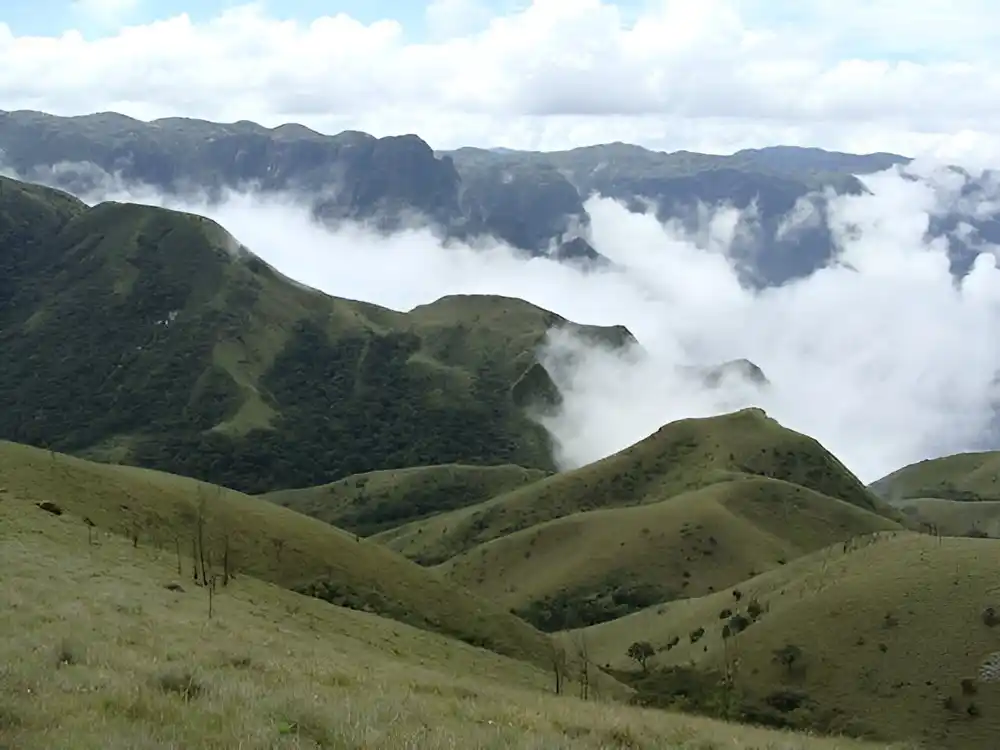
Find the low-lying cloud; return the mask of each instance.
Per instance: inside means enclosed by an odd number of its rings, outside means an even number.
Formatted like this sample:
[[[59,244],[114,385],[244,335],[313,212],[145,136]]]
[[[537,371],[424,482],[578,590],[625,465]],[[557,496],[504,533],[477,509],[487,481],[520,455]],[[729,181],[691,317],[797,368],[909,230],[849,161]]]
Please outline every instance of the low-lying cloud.
[[[949,272],[946,238],[927,240],[928,221],[946,209],[974,216],[990,195],[976,201],[962,190],[965,181],[946,171],[922,170],[917,181],[892,171],[864,178],[873,195],[836,198],[826,209],[839,246],[836,262],[806,278],[775,288],[752,290],[743,287],[726,247],[740,223],[731,208],[711,210],[697,233],[661,224],[650,214],[634,214],[609,199],[590,199],[593,246],[613,262],[608,268],[585,270],[542,258],[530,258],[496,242],[445,246],[428,230],[405,231],[386,237],[354,224],[332,232],[312,221],[308,209],[291,198],[234,193],[221,203],[167,197],[133,187],[106,184],[89,197],[166,205],[211,216],[269,263],[291,278],[330,293],[402,310],[454,293],[500,294],[522,298],[580,323],[626,325],[641,342],[641,351],[618,353],[593,348],[555,332],[540,357],[543,362],[569,350],[579,365],[554,373],[565,398],[560,414],[543,420],[558,443],[560,461],[571,468],[620,450],[674,419],[715,414],[750,405],[760,406],[785,425],[818,438],[866,482],[919,459],[991,445],[990,429],[1000,393],[995,376],[1000,370],[1000,279],[994,247],[984,246],[970,273],[957,281]],[[746,357],[763,369],[771,385],[763,390],[737,378],[710,389],[683,367],[714,364]],[[787,225],[810,224],[811,203],[801,202]]]

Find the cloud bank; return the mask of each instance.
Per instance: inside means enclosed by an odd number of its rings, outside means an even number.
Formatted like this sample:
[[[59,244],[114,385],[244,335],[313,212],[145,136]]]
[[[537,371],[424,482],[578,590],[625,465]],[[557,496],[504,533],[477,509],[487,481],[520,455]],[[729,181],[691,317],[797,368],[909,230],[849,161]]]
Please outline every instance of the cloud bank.
[[[179,208],[211,216],[268,262],[290,277],[331,294],[405,310],[454,293],[499,294],[522,298],[580,323],[627,325],[643,348],[623,354],[587,347],[555,331],[540,356],[544,364],[570,351],[578,364],[555,375],[565,400],[560,414],[543,420],[558,444],[563,466],[578,466],[622,449],[675,419],[715,414],[755,404],[785,425],[819,439],[866,482],[927,457],[986,447],[1000,393],[1000,278],[996,248],[984,246],[971,271],[961,280],[950,275],[945,236],[928,242],[925,235],[930,219],[947,211],[975,217],[1000,198],[1000,188],[970,195],[961,174],[917,165],[917,180],[895,170],[863,178],[873,195],[836,198],[827,210],[838,244],[837,261],[807,278],[757,292],[743,287],[728,248],[746,217],[724,206],[703,210],[703,225],[691,233],[676,225],[661,225],[652,215],[631,213],[613,200],[591,198],[593,246],[614,262],[611,268],[585,270],[542,258],[531,258],[495,242],[444,246],[426,229],[379,236],[362,226],[346,225],[334,233],[315,223],[295,198],[233,193],[220,204],[159,196],[153,191],[107,181],[87,198],[127,200]],[[737,378],[711,389],[682,368],[747,358],[763,369],[771,386],[760,390]],[[789,215],[789,226],[812,222],[806,201]],[[961,221],[956,232],[969,234]]]
[[[0,101],[5,109],[31,108],[63,115],[112,110],[146,119],[179,115],[225,121],[249,118],[271,126],[295,120],[326,133],[355,128],[381,136],[415,130],[438,149],[472,145],[549,150],[620,140],[666,150],[688,149],[721,153],[779,143],[862,152],[888,150],[960,161],[968,157],[1000,157],[1000,47],[996,43],[1000,6],[986,0],[807,0],[784,4],[760,0],[652,0],[645,2],[594,0],[534,0],[497,6],[472,0],[434,0],[423,19],[357,18],[344,13],[292,20],[279,3],[234,3],[210,17],[199,14],[155,15],[152,5],[123,0],[78,0],[107,20],[130,8],[129,25],[114,24],[99,35],[68,28],[43,37],[20,35],[0,21]]]

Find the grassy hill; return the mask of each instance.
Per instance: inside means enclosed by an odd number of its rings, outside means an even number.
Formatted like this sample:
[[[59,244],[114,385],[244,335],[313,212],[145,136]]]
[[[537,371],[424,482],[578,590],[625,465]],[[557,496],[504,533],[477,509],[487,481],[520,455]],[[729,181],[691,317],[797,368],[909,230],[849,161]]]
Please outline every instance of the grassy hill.
[[[437,565],[456,580],[513,608],[542,628],[601,621],[653,603],[726,586],[801,554],[857,534],[897,527],[902,515],[882,503],[814,439],[787,429],[755,408],[724,416],[676,421],[619,453],[576,470],[559,473],[475,505],[408,524],[377,535],[375,539],[425,565]]]
[[[427,748],[549,748],[553,749],[668,748],[675,750],[875,750],[886,745],[814,738],[551,694],[551,675],[530,665],[367,613],[344,609],[242,576],[217,591],[209,619],[206,592],[177,577],[173,553],[100,531],[89,544],[76,516],[48,514],[8,488],[0,493],[0,567],[6,574],[0,602],[5,637],[0,640],[0,744],[21,750],[198,747],[207,750],[298,748]]]
[[[948,536],[987,537],[1000,538],[1000,501],[994,500],[966,501],[935,498],[908,498],[892,502],[894,506],[920,524],[922,528],[928,532]]]
[[[549,639],[519,619],[379,545],[261,499],[186,478],[138,468],[95,463],[4,441],[0,446],[0,479],[6,495],[34,502],[51,502],[77,518],[78,536],[86,541],[91,533],[83,518],[99,529],[111,530],[134,539],[136,545],[163,549],[174,559],[175,572],[191,582],[232,571],[355,609],[372,612],[536,664],[547,665],[550,660]]]
[[[443,563],[437,570],[495,603],[508,607],[545,631],[558,630],[609,620],[646,606],[683,597],[699,596],[716,591],[832,543],[875,531],[901,528],[896,522],[836,499],[777,479],[749,478],[715,484],[650,504],[578,513],[548,521],[480,545]]]
[[[923,461],[904,467],[873,483],[870,489],[920,524],[926,530],[949,536],[1000,537],[1000,452],[978,452],[959,454]]]
[[[929,748],[973,750],[994,748],[1000,732],[1000,683],[979,670],[1000,648],[1000,603],[997,599],[996,571],[1000,548],[994,540],[938,538],[906,532],[889,532],[831,547],[713,595],[659,606],[584,631],[592,658],[631,679],[643,702],[797,727],[893,739],[912,739]],[[648,642],[653,652],[646,675],[625,653],[634,642]]]
[[[93,458],[157,468],[252,492],[321,484],[370,470],[445,463],[516,464],[547,470],[553,468],[548,435],[519,406],[532,394],[514,393],[526,372],[537,370],[534,352],[550,328],[564,325],[616,345],[633,339],[624,328],[582,328],[518,299],[474,296],[449,297],[406,313],[328,296],[290,281],[251,254],[218,225],[202,217],[147,206],[107,203],[90,208],[60,192],[0,179],[0,267],[4,272],[0,313],[0,437]]]
[[[780,479],[875,512],[892,515],[892,511],[814,439],[785,428],[759,409],[751,408],[720,416],[676,421],[618,453],[575,470],[559,473],[476,506],[449,513],[390,532],[390,546],[428,565],[441,562],[485,542],[543,522],[584,511],[647,504],[714,484],[751,477]]]
[[[352,532],[366,536],[443,512],[472,505],[547,476],[547,472],[512,465],[494,466],[475,466],[449,464],[378,471],[354,475],[327,485],[266,493],[262,498]]]
[[[936,498],[961,501],[1000,500],[1000,451],[964,453],[922,461],[902,468],[871,484],[869,489],[887,500],[898,500],[910,498]]]

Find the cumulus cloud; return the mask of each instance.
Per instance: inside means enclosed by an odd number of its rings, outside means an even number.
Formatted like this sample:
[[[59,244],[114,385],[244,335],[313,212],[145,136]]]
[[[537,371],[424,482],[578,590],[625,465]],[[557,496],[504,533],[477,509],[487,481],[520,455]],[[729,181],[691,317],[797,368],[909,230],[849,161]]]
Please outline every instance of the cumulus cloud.
[[[726,209],[704,212],[703,226],[693,233],[678,224],[661,225],[651,214],[630,213],[618,203],[600,197],[589,200],[593,245],[614,263],[586,271],[543,258],[529,258],[491,240],[476,248],[442,244],[423,228],[382,237],[361,226],[346,225],[334,233],[311,221],[307,209],[290,197],[234,194],[213,206],[194,198],[165,197],[118,182],[91,182],[90,200],[109,198],[172,206],[212,216],[263,258],[290,277],[334,295],[361,299],[403,311],[453,293],[493,293],[523,298],[580,323],[627,325],[642,345],[623,354],[587,346],[555,330],[539,356],[544,363],[573,361],[573,366],[551,368],[565,401],[560,412],[543,420],[558,442],[560,459],[567,468],[592,461],[640,440],[668,421],[757,405],[787,426],[818,438],[867,482],[918,459],[983,447],[1000,394],[995,376],[1000,369],[1000,274],[992,248],[984,247],[968,274],[958,280],[950,274],[945,239],[928,240],[926,231],[932,218],[950,210],[974,216],[978,209],[956,173],[915,165],[906,176],[898,169],[864,178],[872,195],[836,197],[825,209],[838,243],[836,261],[807,278],[763,291],[745,288],[726,247],[743,218]],[[711,389],[688,368],[747,358],[762,368],[771,385],[763,390],[740,378],[729,378]],[[997,199],[988,182],[982,201]],[[804,203],[793,210],[795,220],[803,221]]]
[[[553,149],[621,139],[657,148],[722,152],[777,143],[815,145],[860,152],[891,150],[953,159],[1000,157],[1000,80],[995,28],[1000,28],[1000,6],[980,0],[816,0],[785,6],[760,0],[657,0],[639,5],[596,0],[532,0],[490,17],[477,0],[434,0],[428,11],[429,38],[393,19],[364,23],[343,13],[302,21],[278,20],[260,3],[233,6],[202,22],[183,14],[123,27],[98,38],[71,31],[52,37],[21,37],[0,23],[0,99],[6,108],[35,108],[66,115],[112,109],[143,118],[182,115],[220,120],[255,119],[269,125],[298,120],[327,133],[352,128],[383,135],[417,131],[439,149],[470,145]],[[130,0],[80,0],[94,4],[127,5]]]

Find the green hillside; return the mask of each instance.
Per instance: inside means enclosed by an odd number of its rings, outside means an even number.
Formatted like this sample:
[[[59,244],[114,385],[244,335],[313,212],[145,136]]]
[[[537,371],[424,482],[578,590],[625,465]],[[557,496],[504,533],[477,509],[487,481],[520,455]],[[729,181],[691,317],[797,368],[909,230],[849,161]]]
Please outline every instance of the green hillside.
[[[80,539],[90,539],[94,529],[113,531],[133,540],[135,546],[154,547],[174,555],[178,578],[203,583],[212,577],[249,576],[354,609],[371,612],[547,668],[550,659],[548,638],[503,609],[475,596],[381,546],[266,501],[187,478],[134,467],[101,464],[12,443],[0,442],[0,479],[5,497],[36,503],[50,503],[76,519]]]
[[[587,640],[590,656],[638,689],[640,703],[813,731],[843,733],[875,739],[915,742],[917,747],[945,750],[993,750],[1000,735],[1000,684],[990,663],[1000,663],[996,569],[1000,559],[1000,542],[981,539],[939,539],[928,535],[892,532],[863,537],[816,553],[712,595],[657,606],[565,637]],[[635,644],[643,644],[634,654],[650,654],[644,668],[626,652]]]
[[[474,466],[449,464],[443,465],[377,471],[351,476],[330,484],[293,490],[279,491],[262,495],[264,499],[361,535],[366,536],[440,513],[472,505],[547,476],[546,472],[512,465],[496,466]]]
[[[519,408],[531,394],[513,393],[549,329],[561,324],[616,345],[633,340],[624,328],[581,328],[519,299],[457,295],[402,313],[365,303],[333,298],[290,281],[248,252],[221,227],[202,217],[146,206],[107,202],[90,209],[62,193],[3,179],[0,183],[0,263],[5,271],[0,321],[0,437],[93,458],[141,465],[188,475],[251,492],[322,484],[365,471],[442,463],[515,464],[548,471],[553,468],[548,435]]]
[[[645,439],[613,455],[572,471],[562,472],[477,505],[411,524],[390,533],[389,546],[424,564],[437,564],[483,543],[538,524],[580,512],[653,503],[722,482],[761,477],[787,482],[896,520],[902,518],[872,493],[815,439],[785,428],[759,409],[753,408],[715,417],[680,420],[666,425]]]
[[[563,696],[554,696],[551,672],[371,614],[347,610],[242,576],[217,589],[209,618],[207,591],[177,576],[173,552],[98,530],[89,541],[77,516],[48,514],[10,491],[0,491],[0,569],[6,573],[0,596],[0,744],[19,750],[150,748],[201,748],[205,750],[316,750],[500,748],[519,750],[602,750],[632,748],[688,750],[887,750],[887,745],[808,737],[621,705],[612,691],[590,692],[591,701],[580,700],[577,675],[568,675]]]
[[[922,461],[902,468],[871,484],[869,489],[887,500],[899,500],[911,498],[936,498],[959,501],[1000,500],[1000,451],[964,453]]]

